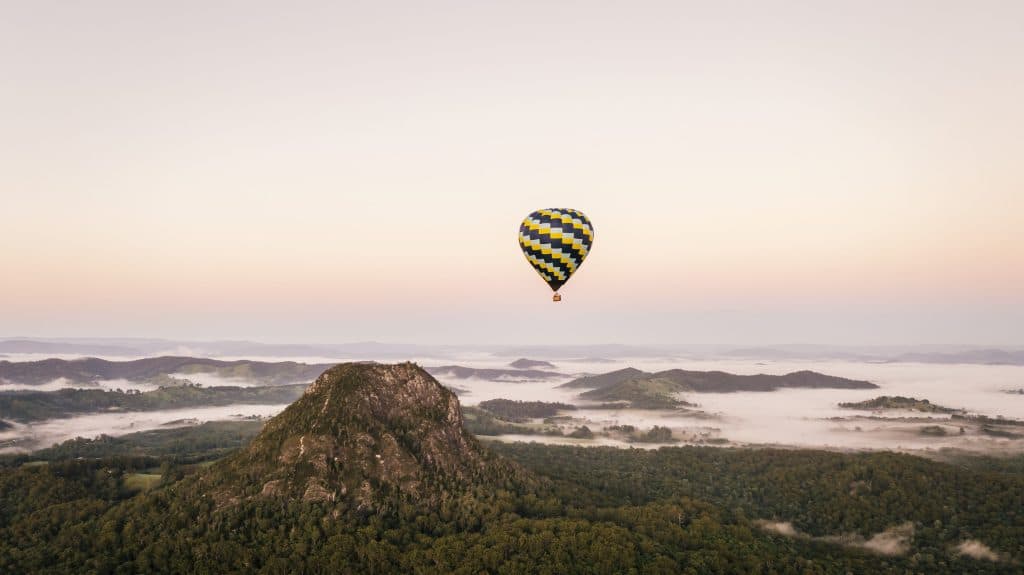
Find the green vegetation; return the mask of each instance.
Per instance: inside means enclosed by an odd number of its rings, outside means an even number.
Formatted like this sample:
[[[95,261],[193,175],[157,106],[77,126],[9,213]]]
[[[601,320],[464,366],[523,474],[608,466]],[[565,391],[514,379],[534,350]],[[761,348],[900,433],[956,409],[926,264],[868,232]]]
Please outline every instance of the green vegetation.
[[[912,410],[921,412],[936,413],[956,413],[962,411],[955,409],[949,408],[930,403],[928,399],[918,399],[910,397],[896,396],[880,396],[872,399],[858,402],[849,402],[839,403],[839,407],[848,409],[871,410],[884,410],[889,409]]]
[[[653,379],[632,379],[581,393],[579,397],[587,400],[605,402],[628,402],[629,407],[644,409],[671,409],[694,405],[675,398],[674,394],[686,390],[686,386],[667,379],[655,378]]]
[[[593,439],[594,435],[592,431],[588,427],[584,425],[573,430],[569,435],[569,437],[579,439]]]
[[[589,405],[586,407],[590,409],[609,410],[629,409],[631,406],[630,402],[626,401],[620,401],[618,402],[607,402],[593,405]]]
[[[990,436],[1008,439],[1019,439],[1024,438],[1024,433],[1016,432],[990,425],[984,425],[979,429],[982,433]]]
[[[577,409],[574,405],[554,402],[530,401],[520,401],[504,399],[492,399],[480,403],[479,407],[489,412],[502,420],[520,423],[536,418],[543,418],[555,416],[561,411],[569,411]]]
[[[240,404],[289,404],[303,394],[306,384],[268,387],[204,387],[192,385],[161,388],[150,392],[65,389],[50,392],[28,391],[16,391],[0,392],[0,417],[22,422],[27,422],[71,416],[76,414],[105,411],[150,411],[175,408]]]
[[[985,425],[994,425],[1007,426],[1024,427],[1024,421],[1015,419],[1009,419],[1002,416],[992,417],[976,414],[962,415],[964,414],[952,414],[951,419],[955,421],[961,421]]]
[[[739,375],[718,371],[694,371],[675,369],[653,373],[649,373],[633,368],[626,368],[604,374],[581,377],[566,383],[561,387],[602,389],[619,385],[629,381],[644,380],[660,380],[671,382],[679,391],[708,392],[716,393],[744,391],[772,391],[782,388],[824,388],[847,389],[871,389],[879,387],[869,382],[832,376],[805,370],[782,375]]]
[[[520,358],[508,364],[509,366],[518,369],[530,369],[534,368],[555,369],[555,365],[547,361],[539,360],[533,360],[525,358]]]
[[[561,373],[545,370],[529,369],[476,368],[454,365],[447,365],[428,368],[429,373],[438,376],[442,376],[460,379],[477,378],[492,381],[543,380],[564,377]]]
[[[44,460],[49,461],[79,458],[100,458],[116,456],[140,456],[188,458],[195,461],[221,457],[249,443],[261,430],[264,423],[260,420],[244,420],[240,421],[215,421],[187,427],[144,431],[115,437],[104,435],[92,439],[80,438],[69,440],[55,446],[19,456],[20,460]]]
[[[559,387],[578,388],[602,388],[617,384],[632,379],[642,378],[648,375],[647,373],[635,368],[630,367],[602,374],[580,377],[562,385]]]
[[[77,458],[85,444],[72,442],[45,464],[12,457],[0,463],[0,573],[317,573],[516,574],[521,573],[752,574],[1017,574],[1024,559],[1024,478],[1013,464],[944,453],[955,465],[901,454],[686,447],[667,447],[655,450],[492,443],[486,450],[462,429],[456,397],[412,364],[392,366],[340,366],[333,368],[291,407],[270,421],[248,445],[207,466],[196,460],[210,450],[180,454],[166,446],[173,441],[138,434],[129,444],[171,455],[124,455]],[[957,552],[965,542],[993,550],[988,559],[975,559]],[[901,537],[882,554],[866,544],[882,533]]]
[[[610,435],[619,437],[629,442],[646,443],[669,443],[677,441],[674,437],[670,428],[656,425],[646,432],[642,432],[632,425],[614,425],[605,427],[605,432]]]
[[[16,383],[36,385],[62,378],[77,384],[86,384],[98,381],[122,379],[135,382],[159,382],[174,374],[206,374],[229,379],[240,379],[263,385],[280,385],[311,381],[332,365],[328,364],[308,364],[293,362],[263,362],[246,360],[226,361],[203,358],[165,356],[128,361],[110,361],[94,358],[88,358],[72,360],[52,359],[29,362],[0,361],[0,378]]]
[[[946,463],[983,472],[1002,473],[1024,475],[1024,454],[1010,455],[985,455],[953,448],[946,448],[930,453],[929,458]]]
[[[162,474],[139,473],[125,474],[123,481],[125,489],[135,491],[147,491],[160,485],[162,478]]]
[[[1024,476],[971,469],[897,454],[845,454],[811,451],[758,450],[681,447],[654,451],[545,446],[536,444],[492,444],[491,448],[550,481],[539,492],[472,493],[426,514],[406,505],[344,522],[332,518],[333,506],[316,503],[258,500],[217,508],[198,490],[195,474],[171,481],[135,497],[132,478],[152,464],[125,459],[73,460],[0,470],[0,572],[225,572],[528,573],[970,573],[1017,574],[1024,555],[1024,515],[1019,504],[1024,493]],[[892,556],[764,531],[756,523],[761,518],[791,522],[796,531],[819,538],[848,533],[867,537],[907,521],[914,526],[907,553]],[[977,560],[954,553],[954,546],[967,539],[977,539],[1008,557],[1004,562]]]
[[[639,442],[658,443],[667,443],[675,441],[670,428],[661,426],[653,426],[648,432],[635,438],[635,440]]]
[[[464,425],[469,432],[475,435],[494,436],[510,434],[527,435],[542,435],[557,436],[563,434],[558,427],[552,426],[553,422],[545,420],[545,425],[541,426],[509,422],[501,419],[479,407],[463,407]]]
[[[937,425],[931,425],[927,426],[924,426],[919,429],[919,433],[922,435],[943,437],[947,435],[947,431],[944,427]]]

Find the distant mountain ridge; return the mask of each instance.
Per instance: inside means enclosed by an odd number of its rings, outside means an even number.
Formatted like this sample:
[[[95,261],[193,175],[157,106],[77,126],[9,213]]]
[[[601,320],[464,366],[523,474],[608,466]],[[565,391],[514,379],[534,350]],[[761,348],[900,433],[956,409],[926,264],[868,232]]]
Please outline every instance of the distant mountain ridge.
[[[89,413],[112,412],[140,412],[197,407],[222,406],[236,404],[259,405],[277,405],[290,403],[303,394],[306,384],[242,387],[226,386],[205,387],[192,385],[165,387],[146,392],[130,391],[126,392],[95,389],[64,389],[53,391],[39,391],[25,390],[0,392],[0,418],[23,422],[31,422]]]
[[[194,341],[145,338],[51,338],[9,337],[0,339],[0,353],[103,356],[109,358],[120,357],[190,356],[213,357],[252,357],[361,359],[448,358],[453,362],[468,351],[509,359],[523,357],[554,361],[576,361],[580,358],[621,360],[629,358],[702,359],[743,358],[757,360],[795,361],[808,360],[836,360],[874,363],[897,362],[914,362],[943,364],[962,363],[988,365],[1024,365],[1024,347],[1019,345],[849,345],[805,344],[763,345],[717,344],[659,345],[596,344],[592,345],[554,345],[410,344],[374,342],[324,343],[267,343],[239,340]]]
[[[128,381],[162,383],[162,376],[204,374],[217,376],[226,380],[236,379],[264,385],[282,385],[311,381],[335,364],[311,364],[291,361],[273,362],[246,360],[223,360],[183,356],[163,356],[125,361],[112,361],[98,358],[66,359],[49,359],[25,362],[0,361],[0,382],[30,385],[39,385],[63,378],[74,384],[90,385],[100,381],[123,379]],[[566,377],[561,373],[549,370],[505,368],[477,368],[453,365],[425,368],[434,375],[462,379],[474,377],[493,381],[544,380]]]
[[[567,375],[558,372],[533,369],[475,368],[456,365],[445,365],[434,367],[427,367],[426,370],[435,376],[442,376],[460,379],[478,378],[492,381],[545,380],[560,378]]]
[[[268,362],[245,360],[228,361],[193,357],[164,356],[125,361],[112,361],[95,358],[87,358],[71,360],[51,359],[27,362],[0,361],[0,380],[21,384],[38,385],[62,378],[74,383],[85,384],[105,380],[123,379],[130,381],[143,382],[163,375],[178,374],[211,374],[226,378],[246,379],[268,385],[279,385],[311,380],[328,368],[331,364],[308,364],[293,362]]]
[[[717,371],[696,371],[673,369],[651,373],[630,367],[603,374],[578,378],[564,384],[559,387],[574,388],[590,388],[594,390],[600,390],[634,381],[659,381],[672,384],[675,391],[685,391],[711,393],[750,391],[760,391],[765,392],[783,388],[873,389],[879,386],[869,382],[822,374],[817,372],[806,370],[780,375],[757,374],[753,375],[740,375]]]

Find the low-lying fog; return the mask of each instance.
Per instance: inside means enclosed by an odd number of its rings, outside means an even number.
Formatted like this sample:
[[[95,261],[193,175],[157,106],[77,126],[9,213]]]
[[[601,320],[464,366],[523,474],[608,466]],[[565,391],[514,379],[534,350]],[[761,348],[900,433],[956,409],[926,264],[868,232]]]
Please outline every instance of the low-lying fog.
[[[82,415],[27,424],[15,424],[15,428],[0,432],[0,445],[14,440],[10,446],[0,448],[0,453],[25,451],[49,447],[54,444],[78,437],[92,438],[103,434],[115,436],[161,428],[168,428],[211,421],[232,420],[254,416],[265,417],[276,415],[285,408],[287,404],[260,405],[256,404],[238,404],[223,406],[174,409],[146,412],[113,412]]]
[[[814,389],[785,389],[765,393],[681,394],[681,398],[698,405],[704,415],[671,411],[581,409],[567,413],[596,432],[609,425],[632,425],[644,431],[655,425],[671,427],[679,439],[696,441],[700,438],[726,439],[731,444],[772,444],[849,449],[893,449],[910,450],[955,447],[979,450],[1024,451],[1024,440],[992,437],[975,433],[957,434],[958,424],[948,423],[949,434],[942,436],[923,435],[920,428],[947,420],[949,415],[912,412],[869,412],[838,408],[837,403],[861,401],[883,395],[900,395],[930,400],[934,404],[984,415],[1024,419],[1024,395],[1003,392],[1024,387],[1024,366],[950,365],[903,363],[868,363],[841,361],[699,360],[675,358],[619,358],[612,361],[551,360],[555,367],[537,369],[560,372],[565,376],[545,381],[503,382],[440,376],[442,383],[459,390],[461,403],[472,406],[490,398],[577,403],[576,397],[583,389],[561,389],[557,386],[583,373],[603,373],[629,366],[649,371],[677,368],[693,370],[718,370],[740,374],[780,374],[807,369],[830,375],[871,381],[881,388],[862,390]],[[234,414],[272,416],[285,407],[281,405],[241,405],[138,413],[109,413],[54,420],[0,432],[0,443],[30,432],[36,447],[78,436],[115,435],[159,427],[167,422],[183,419],[214,420],[231,418]],[[479,368],[506,368],[512,359],[473,352],[459,359],[421,357],[412,359],[423,366],[458,365]],[[613,439],[600,436],[591,441],[533,435],[502,438],[584,444],[623,444]],[[252,385],[243,381],[193,374],[179,376],[204,385]],[[101,382],[102,388],[147,389],[126,381]],[[328,363],[333,360],[323,357],[302,359]],[[53,383],[39,389],[57,389],[62,382]],[[277,361],[281,358],[249,358],[264,361]],[[883,422],[870,416],[893,418]]]
[[[887,394],[927,399],[934,404],[988,416],[1024,419],[1024,395],[1003,392],[1024,387],[1024,366],[948,365],[903,363],[809,362],[729,360],[708,361],[632,359],[596,364],[557,361],[555,371],[601,373],[629,366],[649,371],[677,368],[706,371],[717,370],[740,374],[781,374],[802,370],[871,381],[880,389],[849,390],[833,389],[782,389],[774,392],[684,393],[679,395],[713,418],[669,411],[581,409],[567,413],[596,431],[608,425],[631,425],[644,430],[656,425],[670,427],[683,438],[707,436],[727,439],[732,443],[763,444],[850,449],[883,449],[912,450],[951,447],[976,450],[1024,451],[1024,441],[957,433],[958,424],[949,424],[949,436],[922,435],[920,427],[949,421],[950,415],[904,411],[873,412],[838,408],[838,402],[858,402]],[[509,384],[467,379],[441,378],[443,382],[466,391],[459,397],[464,404],[473,405],[492,398],[573,402],[580,389],[557,389],[568,377],[558,381]],[[542,436],[523,436],[524,440],[567,442]],[[501,361],[478,362],[474,367],[501,367]],[[873,416],[891,418],[891,422],[868,418]],[[900,421],[905,418],[920,418],[920,421]],[[843,421],[830,420],[837,417],[847,418]]]
[[[115,390],[119,389],[124,391],[133,390],[144,392],[157,389],[158,385],[121,379],[105,380],[100,380],[88,383],[82,383],[74,382],[65,378],[59,378],[43,384],[35,385],[12,383],[0,383],[0,391],[23,391],[27,390],[38,391],[55,391],[63,389],[92,389]]]

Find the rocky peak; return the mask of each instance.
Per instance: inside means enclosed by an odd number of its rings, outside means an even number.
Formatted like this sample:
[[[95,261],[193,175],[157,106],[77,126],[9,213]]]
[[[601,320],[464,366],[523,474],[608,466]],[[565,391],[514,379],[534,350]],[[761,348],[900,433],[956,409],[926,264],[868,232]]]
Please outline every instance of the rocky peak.
[[[210,470],[220,504],[251,497],[283,497],[332,503],[363,512],[386,506],[396,498],[416,503],[433,502],[473,488],[509,488],[533,481],[524,470],[484,449],[474,437],[465,430],[457,397],[420,367],[411,363],[389,365],[347,363],[332,367],[319,376],[302,397],[269,422],[249,447]]]

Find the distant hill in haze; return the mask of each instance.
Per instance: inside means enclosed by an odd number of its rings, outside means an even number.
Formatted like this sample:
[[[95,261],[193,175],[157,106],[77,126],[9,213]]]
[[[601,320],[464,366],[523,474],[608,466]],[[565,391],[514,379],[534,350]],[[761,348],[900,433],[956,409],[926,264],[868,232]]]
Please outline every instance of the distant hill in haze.
[[[582,361],[590,363],[627,360],[631,358],[688,359],[743,359],[771,361],[832,360],[880,363],[890,362],[959,363],[994,365],[1024,365],[1024,346],[937,345],[887,345],[867,346],[812,344],[762,345],[698,344],[678,345],[633,345],[623,344],[555,345],[410,344],[373,342],[325,343],[268,343],[238,340],[200,341],[142,338],[45,338],[11,337],[0,340],[0,354],[37,354],[105,357],[109,359],[117,358],[165,356],[295,358],[328,358],[335,360],[430,358],[448,358],[453,363],[468,352],[486,353],[505,358],[528,358],[555,362]]]
[[[334,364],[310,364],[290,361],[272,362],[245,360],[226,361],[206,358],[165,356],[124,361],[112,361],[95,358],[71,359],[49,359],[25,362],[0,361],[0,382],[30,385],[39,385],[65,378],[71,384],[88,385],[107,380],[124,380],[162,385],[168,381],[167,376],[187,377],[200,374],[226,379],[226,384],[233,380],[262,385],[283,385],[312,380]],[[452,365],[425,368],[433,375],[458,379],[477,378],[494,381],[543,380],[565,377],[562,373],[547,370],[508,368],[476,368]]]
[[[930,400],[899,396],[880,396],[875,398],[858,402],[843,402],[838,405],[842,408],[864,410],[908,410],[932,413],[960,413],[964,410],[950,408],[931,403]]]
[[[131,391],[115,391],[96,389],[64,389],[53,391],[10,391],[0,392],[0,418],[21,422],[32,422],[87,413],[110,412],[139,412],[196,407],[222,406],[236,404],[261,405],[287,404],[300,397],[307,384],[245,387],[225,386],[206,387],[190,385],[167,387],[145,392]]]
[[[656,377],[652,378],[632,378],[584,392],[578,396],[582,399],[611,403],[628,402],[628,407],[640,409],[669,409],[681,407],[693,407],[693,404],[675,397],[677,393],[691,390],[684,384],[665,378]]]
[[[540,360],[533,360],[525,358],[520,358],[510,363],[509,366],[518,369],[526,369],[537,368],[554,369],[555,365],[549,362]]]
[[[990,349],[973,349],[949,352],[912,352],[899,355],[892,361],[901,362],[956,364],[1013,365],[1024,365],[1024,350]]]
[[[330,364],[308,364],[293,362],[268,362],[244,360],[228,361],[203,358],[166,356],[126,361],[111,361],[94,358],[87,358],[70,360],[54,359],[26,362],[0,361],[0,380],[21,384],[36,385],[62,378],[77,384],[86,384],[104,380],[124,379],[129,381],[144,382],[162,376],[174,374],[207,374],[229,379],[241,379],[265,385],[280,385],[312,380]]]
[[[565,374],[546,370],[526,369],[477,368],[454,365],[444,365],[446,366],[429,367],[425,369],[436,377],[449,377],[459,379],[477,378],[492,381],[532,381],[554,379],[565,377]]]
[[[446,357],[466,347],[371,342],[356,342],[336,344],[309,344],[267,343],[232,340],[208,341],[173,340],[145,338],[9,338],[0,341],[0,353],[71,355],[84,355],[127,357],[178,355],[209,357],[314,357],[358,359],[370,358],[374,359],[416,357]]]
[[[597,375],[590,375],[577,378],[558,387],[569,388],[602,388],[613,385],[632,379],[642,378],[653,375],[635,368],[629,367],[622,369]]]
[[[0,352],[8,353],[37,354],[70,354],[93,355],[114,355],[127,356],[139,354],[138,348],[99,343],[56,342],[25,339],[11,339],[0,341]]]
[[[718,371],[695,371],[676,369],[650,373],[633,368],[626,368],[604,374],[577,378],[559,387],[604,389],[631,381],[646,381],[657,380],[670,383],[679,391],[715,393],[746,391],[772,391],[783,388],[875,389],[879,386],[869,382],[827,375],[811,371],[801,371],[780,375],[759,374],[755,375],[739,375]]]

